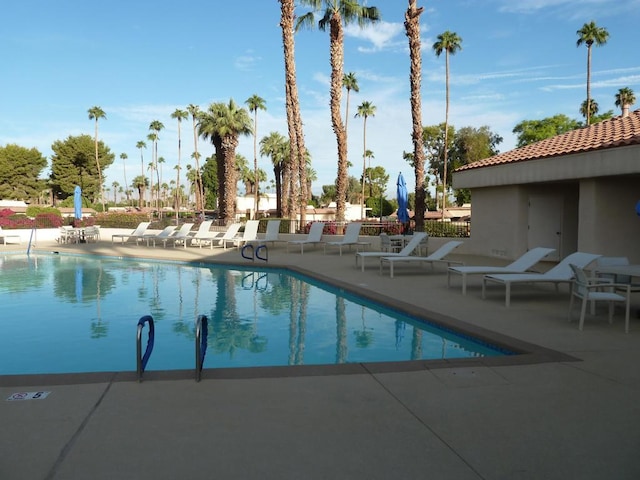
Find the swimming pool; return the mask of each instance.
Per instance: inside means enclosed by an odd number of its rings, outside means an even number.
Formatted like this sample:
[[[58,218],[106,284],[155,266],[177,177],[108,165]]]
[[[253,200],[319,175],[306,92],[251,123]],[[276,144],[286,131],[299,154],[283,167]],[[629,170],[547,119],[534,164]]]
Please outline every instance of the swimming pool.
[[[135,335],[138,318],[150,314],[155,322],[155,347],[146,370],[190,369],[194,367],[195,319],[200,314],[208,316],[209,332],[204,368],[335,364],[492,356],[509,354],[503,350],[436,327],[296,273],[275,269],[263,269],[77,255],[15,255],[0,256],[0,292],[2,304],[0,323],[0,375],[43,373],[61,373],[135,371]]]

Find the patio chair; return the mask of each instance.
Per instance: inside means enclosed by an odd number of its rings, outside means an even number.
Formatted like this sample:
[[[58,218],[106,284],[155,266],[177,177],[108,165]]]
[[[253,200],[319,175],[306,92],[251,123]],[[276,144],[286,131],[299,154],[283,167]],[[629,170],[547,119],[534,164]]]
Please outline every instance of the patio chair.
[[[9,243],[15,243],[20,244],[21,242],[21,236],[17,234],[10,234],[6,232],[8,231],[3,231],[1,225],[0,227],[0,237],[2,240],[3,244],[7,245]],[[7,240],[12,240],[14,241],[7,242]]]
[[[223,248],[226,248],[227,244],[231,244],[235,247],[238,248],[250,241],[257,239],[257,235],[259,223],[259,220],[248,220],[245,225],[244,231],[242,236],[238,236],[231,238],[223,240]]]
[[[215,242],[215,246],[220,247],[226,248],[226,240],[230,240],[236,237],[242,225],[241,223],[233,223],[228,226],[227,230],[223,234],[223,235],[216,238],[211,242],[211,248],[213,248]]]
[[[581,306],[579,323],[578,328],[582,331],[584,323],[586,312],[587,303],[592,301],[592,305],[599,301],[608,302],[608,320],[611,325],[612,322],[615,303],[625,302],[625,333],[628,333],[629,327],[631,284],[619,284],[613,283],[607,279],[595,277],[589,278],[583,269],[575,265],[569,264],[574,274],[574,281],[570,299],[568,320],[572,321],[574,300],[577,298],[581,300]],[[619,289],[624,290],[624,295],[615,292]]]
[[[573,280],[573,271],[570,266],[572,264],[584,268],[598,258],[600,255],[581,252],[576,252],[567,256],[559,263],[545,273],[539,273],[491,274],[483,276],[482,291],[482,298],[486,299],[486,285],[490,282],[497,283],[505,285],[505,306],[510,307],[511,285],[516,284],[553,283],[558,291],[559,284],[564,283],[570,284]]]
[[[448,268],[447,275],[447,287],[450,288],[450,279],[452,274],[457,274],[462,276],[462,294],[466,295],[467,276],[480,274],[484,275],[488,274],[511,273],[524,273],[549,254],[555,251],[555,249],[541,247],[537,247],[530,250],[511,263],[503,267],[493,266],[453,266]]]
[[[323,243],[322,238],[324,227],[324,222],[312,222],[310,229],[306,239],[287,241],[287,253],[289,250],[289,246],[295,245],[299,245],[301,250],[300,254],[304,254],[304,245],[316,245],[320,243]]]
[[[129,234],[116,234],[112,235],[112,243],[114,243],[116,238],[120,238],[122,244],[131,239],[134,239],[136,242],[136,244],[143,239],[143,237],[151,222],[141,222],[134,231]]]
[[[398,252],[378,251],[380,252],[356,252],[355,255],[356,268],[357,268],[360,260],[361,270],[364,272],[366,258],[376,258],[396,256],[400,256],[405,257],[411,255],[420,248],[421,244],[429,235],[425,232],[417,232],[413,234],[411,241],[402,249]]]
[[[461,264],[462,262],[452,260],[444,258],[452,251],[464,243],[461,241],[449,241],[443,245],[431,254],[427,256],[419,256],[413,255],[401,256],[399,255],[380,257],[380,274],[382,274],[384,265],[388,263],[389,267],[390,277],[394,278],[394,265],[397,263],[419,263],[421,264],[430,263],[432,267],[437,263],[444,263],[448,267],[452,264]]]
[[[100,238],[100,226],[89,226],[84,228],[84,231],[80,234],[83,236],[86,243],[94,242],[95,244]]]
[[[212,249],[213,240],[220,236],[222,232],[211,232],[210,229],[213,223],[213,220],[206,220],[201,223],[198,229],[191,238],[191,246],[197,245],[200,249],[204,245],[209,245]]]
[[[367,241],[359,241],[359,236],[362,224],[363,223],[357,222],[353,222],[348,224],[343,239],[339,241],[325,242],[324,245],[324,253],[326,254],[327,250],[327,246],[338,247],[340,256],[342,255],[342,247],[347,246],[350,248],[355,245],[358,251],[360,246],[365,246],[371,243]]]
[[[176,226],[168,226],[157,234],[145,234],[143,237],[148,247],[152,241],[154,247],[156,246],[156,242],[162,242],[164,247],[166,248],[167,241],[168,241],[171,235],[173,235],[176,229]]]
[[[256,245],[262,245],[270,243],[273,245],[277,242],[285,242],[279,239],[279,232],[280,228],[281,220],[270,220],[267,222],[267,226],[264,238],[261,238],[247,242]]]
[[[185,223],[176,231],[168,237],[167,242],[171,242],[174,248],[180,244],[186,249],[188,243],[191,238],[191,229],[195,223]]]

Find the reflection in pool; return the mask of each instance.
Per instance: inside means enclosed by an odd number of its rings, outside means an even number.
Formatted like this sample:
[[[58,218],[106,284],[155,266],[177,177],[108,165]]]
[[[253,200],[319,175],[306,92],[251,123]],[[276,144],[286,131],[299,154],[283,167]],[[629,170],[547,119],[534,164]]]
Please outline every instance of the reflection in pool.
[[[156,331],[155,349],[146,370],[191,369],[194,365],[194,320],[200,313],[209,317],[209,334],[205,368],[326,364],[473,357],[505,354],[505,352],[434,327],[381,306],[302,276],[277,269],[258,269],[101,257],[62,255],[8,255],[0,258],[0,292],[3,312],[0,321],[0,374],[63,373],[135,370],[135,335],[137,320],[144,315],[153,315]]]

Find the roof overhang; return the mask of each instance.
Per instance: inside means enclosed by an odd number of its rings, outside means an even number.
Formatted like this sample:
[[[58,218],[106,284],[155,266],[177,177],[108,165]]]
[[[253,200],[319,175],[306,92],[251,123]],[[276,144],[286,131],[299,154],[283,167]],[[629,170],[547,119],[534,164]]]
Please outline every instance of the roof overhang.
[[[458,171],[453,173],[453,188],[464,188],[468,189],[497,186],[553,182],[622,175],[640,174],[640,145],[630,145],[561,156],[530,160]]]

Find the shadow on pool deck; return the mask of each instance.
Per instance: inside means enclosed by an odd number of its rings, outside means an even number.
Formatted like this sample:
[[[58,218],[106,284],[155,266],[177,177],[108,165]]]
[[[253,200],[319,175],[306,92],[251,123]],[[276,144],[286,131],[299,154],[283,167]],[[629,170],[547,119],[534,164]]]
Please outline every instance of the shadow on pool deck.
[[[518,356],[485,358],[479,361],[421,362],[314,367],[310,366],[206,371],[201,382],[195,383],[192,371],[145,373],[144,381],[138,384],[133,373],[103,374],[93,378],[25,376],[0,378],[0,392],[5,398],[17,391],[51,391],[46,400],[4,401],[1,408],[0,479],[85,479],[336,478],[557,479],[640,478],[637,448],[640,444],[640,320],[633,319],[627,336],[619,313],[609,326],[605,314],[587,319],[583,333],[567,321],[568,297],[566,288],[557,293],[552,287],[514,288],[511,308],[504,308],[502,289],[491,288],[487,300],[480,299],[480,281],[470,280],[467,296],[461,296],[458,284],[447,290],[444,269],[398,269],[395,279],[380,275],[374,265],[363,273],[355,267],[353,255],[322,254],[322,249],[286,254],[283,246],[270,249],[269,265],[292,266],[379,299],[393,299],[402,308],[515,345],[530,353]],[[135,255],[191,261],[220,261],[246,264],[237,251],[112,246],[110,242],[75,246],[49,246],[50,250],[88,252],[104,255]],[[461,257],[469,265],[496,260]]]

